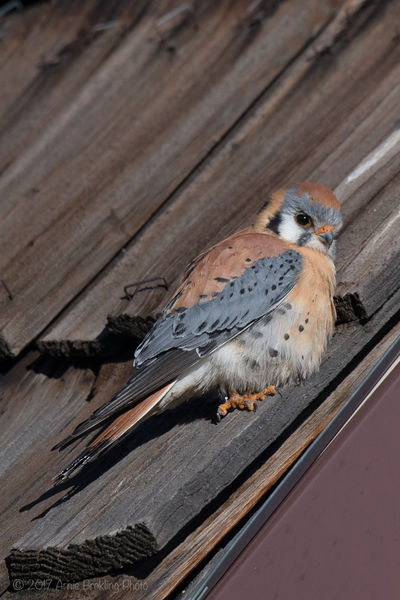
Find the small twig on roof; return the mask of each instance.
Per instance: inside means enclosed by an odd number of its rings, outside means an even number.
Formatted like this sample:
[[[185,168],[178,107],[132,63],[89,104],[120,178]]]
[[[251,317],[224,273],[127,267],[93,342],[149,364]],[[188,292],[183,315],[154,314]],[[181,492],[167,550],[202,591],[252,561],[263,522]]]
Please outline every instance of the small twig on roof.
[[[9,300],[13,300],[13,296],[8,286],[4,280],[5,279],[0,278],[0,282],[7,293]]]
[[[153,289],[158,287],[162,287],[168,290],[168,283],[164,277],[155,277],[125,285],[123,289],[124,289],[125,296],[123,296],[123,299],[131,300],[135,295],[138,292],[144,291],[149,289]],[[139,286],[150,283],[156,282],[160,282],[156,285],[144,287],[139,289]],[[136,288],[133,293],[129,293],[128,289],[132,287]]]

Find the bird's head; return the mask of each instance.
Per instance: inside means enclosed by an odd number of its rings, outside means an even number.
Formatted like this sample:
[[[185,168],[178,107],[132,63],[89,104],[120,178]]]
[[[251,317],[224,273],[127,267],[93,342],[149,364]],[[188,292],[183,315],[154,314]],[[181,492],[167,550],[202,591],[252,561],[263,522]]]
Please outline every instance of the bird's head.
[[[291,188],[275,192],[264,205],[257,217],[254,226],[257,231],[264,232],[272,231],[283,239],[301,246],[313,248],[329,256],[333,259],[335,255],[335,237],[342,225],[342,220],[339,203],[333,193],[322,185],[310,182],[306,182]]]

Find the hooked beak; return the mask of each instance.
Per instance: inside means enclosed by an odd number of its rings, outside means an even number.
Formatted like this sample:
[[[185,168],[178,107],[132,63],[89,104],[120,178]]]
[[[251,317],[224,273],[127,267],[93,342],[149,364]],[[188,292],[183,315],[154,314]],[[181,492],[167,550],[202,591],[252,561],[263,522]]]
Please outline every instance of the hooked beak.
[[[314,232],[322,242],[329,248],[331,245],[333,241],[334,237],[333,228],[330,226],[324,226]]]

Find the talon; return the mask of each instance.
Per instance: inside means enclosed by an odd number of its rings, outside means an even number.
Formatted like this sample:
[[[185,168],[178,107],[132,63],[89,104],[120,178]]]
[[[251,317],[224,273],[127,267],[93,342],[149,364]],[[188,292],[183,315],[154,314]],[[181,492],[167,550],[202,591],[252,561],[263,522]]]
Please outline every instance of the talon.
[[[254,413],[257,412],[258,408],[258,406],[256,402],[255,401],[253,411]]]
[[[276,393],[280,393],[275,387],[274,385],[269,385],[271,386],[267,386],[263,391],[264,394],[265,392],[265,395],[275,395]]]
[[[229,396],[225,397],[226,401],[218,406],[217,412],[221,417],[226,416],[228,411],[237,408],[241,409],[245,407],[244,406],[243,399],[236,392],[232,392]]]
[[[263,389],[261,392],[253,394],[249,392],[241,395],[234,391],[230,392],[229,396],[225,397],[225,402],[218,406],[218,413],[219,417],[225,416],[229,410],[239,409],[240,410],[246,409],[253,412],[257,411],[257,406],[256,402],[265,399],[269,395],[273,395],[280,392],[272,384]]]
[[[255,409],[256,404],[254,401],[250,400],[244,400],[244,405],[247,410],[253,412]]]
[[[217,414],[221,417],[225,416],[229,410],[239,409],[240,410],[246,409],[253,412],[257,410],[256,402],[265,398],[267,395],[275,393],[275,386],[269,386],[260,392],[255,394],[247,393],[241,395],[233,391],[225,399],[226,401],[218,406]]]
[[[217,410],[217,413],[220,418],[226,416],[229,407],[225,405],[228,403],[226,403],[220,405]]]
[[[220,415],[218,411],[215,416],[217,424],[218,423],[222,420],[222,418],[221,413]]]

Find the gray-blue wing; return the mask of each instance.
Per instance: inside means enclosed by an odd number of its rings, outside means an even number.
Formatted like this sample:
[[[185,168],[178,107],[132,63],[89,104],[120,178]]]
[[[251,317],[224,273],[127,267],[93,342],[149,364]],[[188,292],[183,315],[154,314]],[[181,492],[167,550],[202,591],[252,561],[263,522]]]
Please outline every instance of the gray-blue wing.
[[[194,362],[237,335],[255,321],[272,312],[284,299],[294,286],[302,264],[302,258],[300,254],[291,249],[278,256],[261,258],[249,267],[238,277],[226,280],[223,289],[208,301],[200,301],[189,307],[180,307],[174,310],[175,297],[140,345],[135,354],[135,366],[140,367],[150,363],[162,354],[175,349],[179,349],[188,352],[195,351]]]

